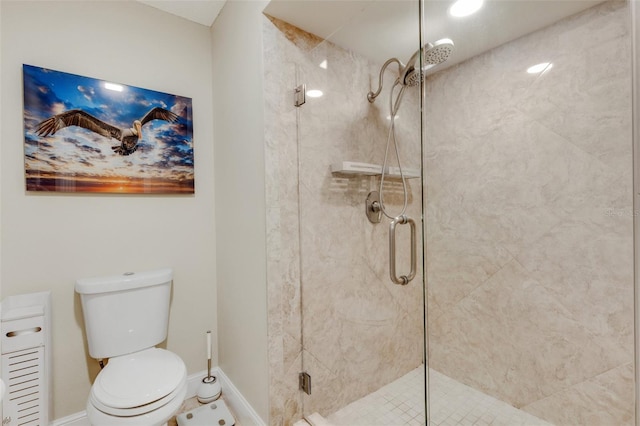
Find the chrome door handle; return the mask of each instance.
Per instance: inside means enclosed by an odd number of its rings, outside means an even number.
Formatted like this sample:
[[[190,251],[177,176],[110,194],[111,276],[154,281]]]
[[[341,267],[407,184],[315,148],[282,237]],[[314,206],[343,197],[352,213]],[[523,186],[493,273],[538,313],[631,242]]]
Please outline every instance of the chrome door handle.
[[[406,285],[415,277],[416,273],[417,258],[416,253],[416,228],[415,221],[405,215],[400,215],[391,221],[389,228],[389,245],[390,267],[390,277],[393,282],[400,285]],[[402,275],[397,278],[396,269],[396,240],[395,231],[398,224],[402,225],[409,224],[411,229],[411,269],[409,275]]]

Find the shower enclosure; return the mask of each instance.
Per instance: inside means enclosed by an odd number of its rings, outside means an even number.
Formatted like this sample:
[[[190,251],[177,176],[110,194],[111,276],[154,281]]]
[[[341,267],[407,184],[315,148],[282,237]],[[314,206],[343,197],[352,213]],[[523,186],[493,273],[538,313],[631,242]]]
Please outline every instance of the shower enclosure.
[[[286,424],[320,415],[337,425],[570,424],[634,424],[634,317],[631,56],[631,22],[627,1],[487,1],[473,16],[451,17],[449,1],[291,2],[275,0],[267,6],[263,22],[265,87],[271,424]],[[451,39],[455,49],[436,65],[425,55],[440,40]],[[422,46],[428,46],[416,58],[411,84],[394,86]],[[402,212],[415,223],[415,236],[410,221],[395,220]],[[381,214],[378,192],[389,216]],[[418,265],[412,278],[413,257]],[[395,102],[402,87],[402,102]]]

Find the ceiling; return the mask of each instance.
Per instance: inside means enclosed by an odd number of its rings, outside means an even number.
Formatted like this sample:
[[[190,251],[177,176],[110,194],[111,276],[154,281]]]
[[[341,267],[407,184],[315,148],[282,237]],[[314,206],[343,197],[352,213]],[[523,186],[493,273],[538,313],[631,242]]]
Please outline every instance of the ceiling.
[[[418,2],[414,0],[376,0],[372,1],[352,0],[333,1],[329,0],[272,0],[264,11],[269,14],[350,50],[363,55],[380,64],[393,56],[405,63],[419,47],[418,31],[419,17]],[[445,64],[450,66],[495,47],[549,25],[563,18],[599,4],[603,0],[562,0],[558,1],[522,0],[485,0],[485,5],[476,14],[463,18],[454,18],[447,13],[454,0],[426,0],[424,8],[426,41],[432,42],[444,38],[452,39],[455,44],[455,51]]]
[[[226,0],[137,0],[140,2],[153,7],[197,23],[210,27],[226,2]]]
[[[264,11],[269,14],[349,50],[360,54],[380,64],[393,56],[405,62],[419,47],[418,35],[419,12],[417,0],[272,0]],[[599,4],[603,0],[487,0],[483,8],[475,14],[464,18],[452,18],[447,11],[453,0],[425,0],[425,32],[428,42],[450,37],[455,43],[455,50],[445,65],[450,66],[514,39],[549,25],[561,19]],[[210,27],[227,0],[138,0],[148,5]]]

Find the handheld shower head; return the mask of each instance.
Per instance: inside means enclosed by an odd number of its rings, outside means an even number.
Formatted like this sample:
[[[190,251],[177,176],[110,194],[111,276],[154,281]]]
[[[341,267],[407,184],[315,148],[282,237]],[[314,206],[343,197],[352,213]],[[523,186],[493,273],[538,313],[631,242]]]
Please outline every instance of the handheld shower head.
[[[427,64],[436,65],[446,61],[453,52],[454,44],[452,40],[447,38],[443,38],[433,43],[429,49],[425,50],[423,47],[424,53],[425,63]]]
[[[400,73],[400,82],[407,86],[414,86],[420,83],[424,77],[424,73],[427,69],[446,61],[453,52],[454,44],[452,40],[444,38],[433,43],[427,43],[420,49],[414,53]],[[418,56],[422,53],[423,57],[423,62],[422,69],[416,69],[415,66]]]

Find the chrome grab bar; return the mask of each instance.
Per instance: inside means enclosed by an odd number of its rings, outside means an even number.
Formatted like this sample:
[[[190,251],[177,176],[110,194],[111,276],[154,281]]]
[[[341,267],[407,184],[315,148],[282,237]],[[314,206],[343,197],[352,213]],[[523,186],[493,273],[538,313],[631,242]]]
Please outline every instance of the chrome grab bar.
[[[416,228],[415,221],[405,215],[400,215],[391,221],[389,228],[389,245],[390,267],[390,277],[393,282],[400,285],[406,285],[415,277],[416,273],[417,258],[416,253]],[[408,276],[404,275],[397,277],[396,274],[396,242],[395,231],[398,224],[402,225],[409,224],[411,229],[411,270]]]

